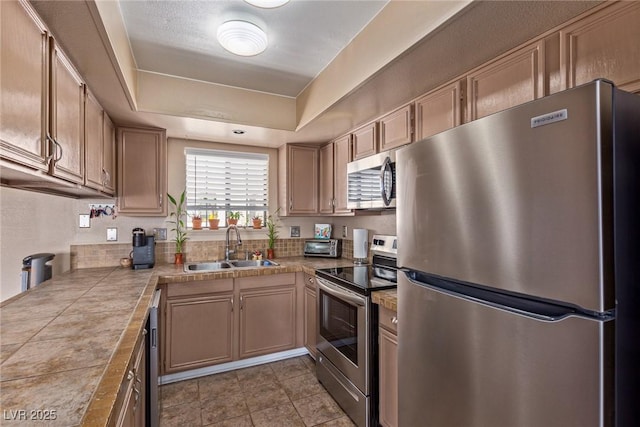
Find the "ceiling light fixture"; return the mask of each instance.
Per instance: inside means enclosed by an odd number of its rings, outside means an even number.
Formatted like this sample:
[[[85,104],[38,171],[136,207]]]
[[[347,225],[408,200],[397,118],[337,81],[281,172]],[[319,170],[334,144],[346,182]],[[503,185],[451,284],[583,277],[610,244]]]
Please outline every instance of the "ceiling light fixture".
[[[264,8],[276,8],[281,6],[289,2],[291,0],[246,0],[244,1],[254,6]]]
[[[257,26],[248,21],[228,21],[223,23],[217,30],[217,38],[220,43],[227,51],[240,56],[253,56],[261,53],[267,48],[267,36],[265,32]]]

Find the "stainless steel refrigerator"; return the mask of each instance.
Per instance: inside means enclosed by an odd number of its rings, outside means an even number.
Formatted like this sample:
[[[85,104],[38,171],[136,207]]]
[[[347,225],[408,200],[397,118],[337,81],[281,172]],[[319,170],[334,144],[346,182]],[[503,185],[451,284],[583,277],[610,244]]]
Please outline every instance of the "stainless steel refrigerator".
[[[640,419],[640,299],[640,97],[618,90],[606,81],[599,80],[474,121],[405,147],[397,152],[397,206],[398,264],[404,271],[398,276],[399,426],[486,427],[631,426]]]

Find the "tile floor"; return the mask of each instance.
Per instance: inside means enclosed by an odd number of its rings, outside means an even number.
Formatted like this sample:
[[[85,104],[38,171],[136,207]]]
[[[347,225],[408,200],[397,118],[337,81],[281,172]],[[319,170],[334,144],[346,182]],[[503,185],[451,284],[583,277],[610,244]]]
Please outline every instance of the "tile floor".
[[[332,427],[355,426],[317,380],[315,374],[315,362],[307,355],[248,368],[160,386],[160,427],[178,426],[182,427],[201,426],[249,426],[264,427],[315,426]]]

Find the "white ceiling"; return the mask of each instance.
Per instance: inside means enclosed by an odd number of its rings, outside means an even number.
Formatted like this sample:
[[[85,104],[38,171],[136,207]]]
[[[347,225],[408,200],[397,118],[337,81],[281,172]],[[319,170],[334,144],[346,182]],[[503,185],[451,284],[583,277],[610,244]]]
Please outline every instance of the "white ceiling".
[[[287,142],[319,142],[328,141],[397,107],[451,79],[568,20],[600,2],[594,1],[371,0],[293,0],[288,4],[273,10],[255,8],[241,0],[119,0],[30,0],[104,108],[118,125],[140,125],[166,128],[168,136],[201,140],[277,147]],[[247,58],[236,57],[221,49],[214,37],[216,23],[235,18],[250,19],[265,29],[271,42],[264,54]],[[238,136],[231,131],[238,128],[246,129],[246,134]]]
[[[142,70],[292,97],[296,97],[372,19],[389,0],[332,1],[328,0],[293,0],[281,7],[268,9],[253,6],[243,0],[199,1],[162,1],[120,0],[120,7],[137,67]],[[252,57],[236,56],[223,49],[216,39],[218,25],[230,20],[242,20],[254,23],[266,32],[270,44],[264,53]]]

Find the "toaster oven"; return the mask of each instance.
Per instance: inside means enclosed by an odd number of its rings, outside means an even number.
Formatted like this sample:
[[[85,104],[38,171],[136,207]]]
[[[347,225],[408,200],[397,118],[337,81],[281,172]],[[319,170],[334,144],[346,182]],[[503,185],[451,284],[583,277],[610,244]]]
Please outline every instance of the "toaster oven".
[[[331,258],[337,258],[341,257],[342,251],[342,239],[315,239],[313,240],[306,240],[304,246],[304,256],[326,257]]]

